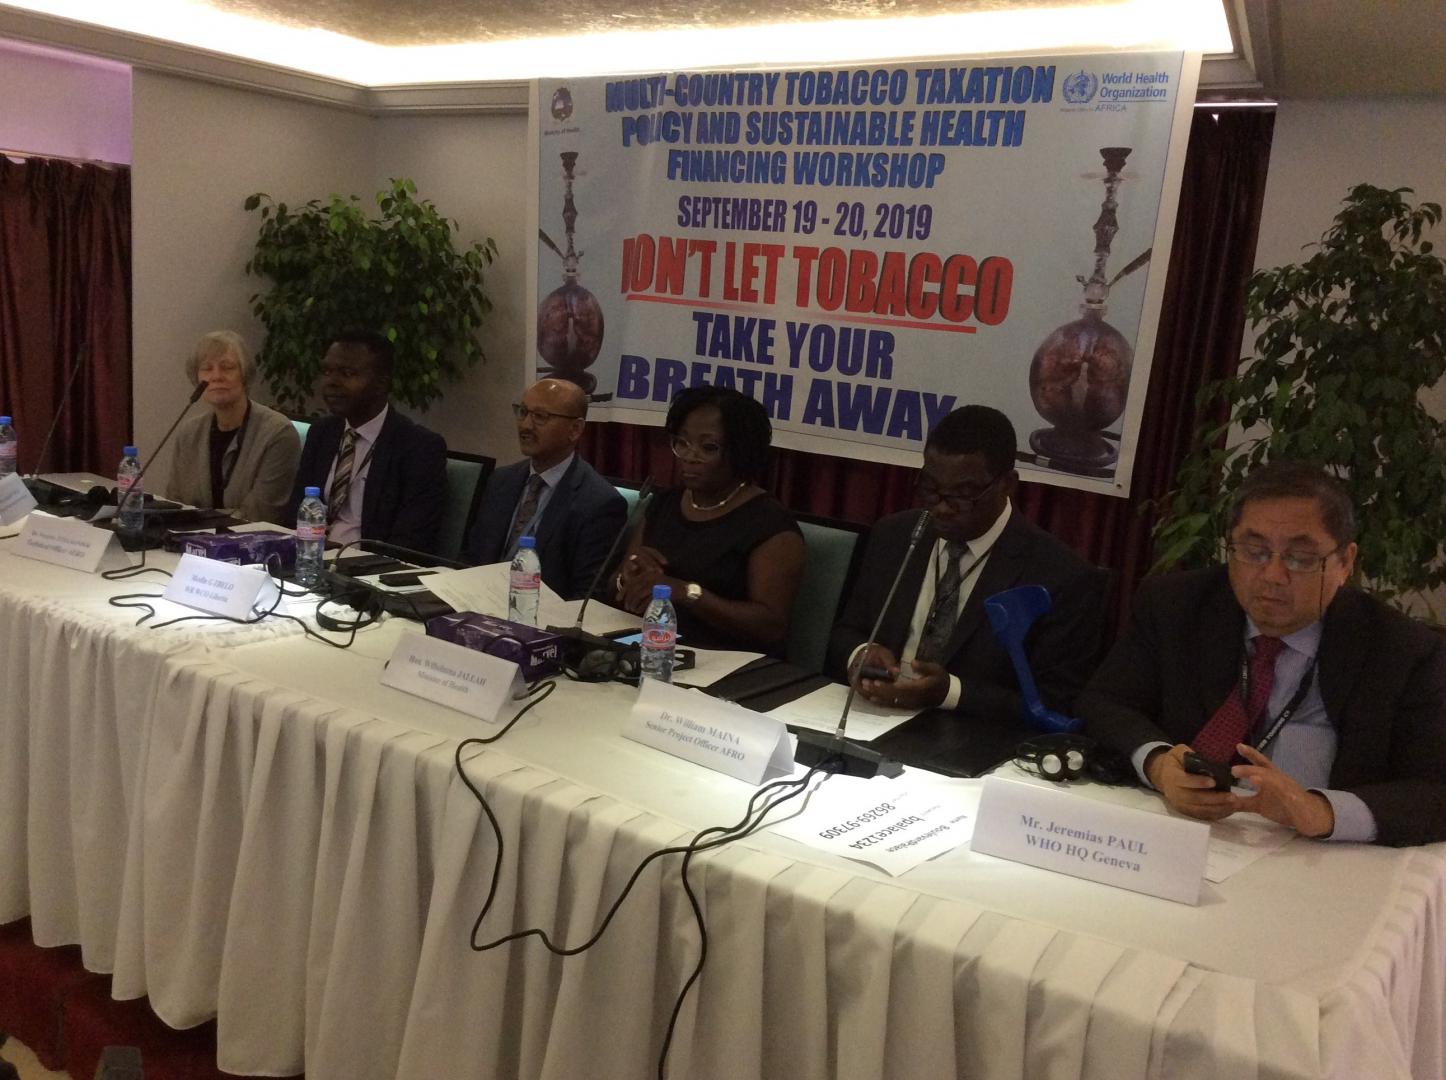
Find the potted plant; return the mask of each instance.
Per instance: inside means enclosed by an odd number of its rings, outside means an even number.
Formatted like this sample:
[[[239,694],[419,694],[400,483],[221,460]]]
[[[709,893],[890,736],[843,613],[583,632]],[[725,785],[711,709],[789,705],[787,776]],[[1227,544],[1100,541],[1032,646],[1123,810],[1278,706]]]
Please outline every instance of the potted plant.
[[[1442,219],[1436,203],[1408,204],[1409,188],[1387,190],[1363,184],[1353,188],[1316,249],[1304,262],[1256,272],[1247,285],[1247,316],[1256,333],[1255,355],[1244,359],[1236,375],[1204,385],[1199,396],[1202,418],[1229,408],[1224,422],[1201,421],[1195,448],[1183,464],[1154,531],[1158,569],[1216,560],[1225,535],[1230,497],[1244,475],[1270,458],[1292,458],[1320,463],[1345,483],[1357,510],[1360,550],[1356,572],[1361,584],[1382,599],[1406,610],[1420,603],[1439,621],[1429,594],[1446,579],[1446,424],[1427,413],[1418,394],[1446,374],[1446,263],[1421,236]]]
[[[459,252],[453,241],[457,223],[441,215],[430,201],[415,199],[416,187],[410,179],[392,179],[390,188],[375,195],[380,217],[367,216],[358,197],[333,194],[325,204],[316,199],[299,208],[276,202],[264,193],[252,194],[243,205],[248,212],[260,210],[261,224],[254,254],[246,266],[247,273],[271,280],[270,288],[251,297],[254,312],[266,329],[265,343],[255,358],[280,407],[301,415],[310,400],[324,351],[334,334],[349,328],[373,329],[386,335],[397,349],[391,396],[402,403],[423,410],[479,360],[485,359],[477,334],[492,306],[484,290],[484,271],[497,253],[492,238]]]

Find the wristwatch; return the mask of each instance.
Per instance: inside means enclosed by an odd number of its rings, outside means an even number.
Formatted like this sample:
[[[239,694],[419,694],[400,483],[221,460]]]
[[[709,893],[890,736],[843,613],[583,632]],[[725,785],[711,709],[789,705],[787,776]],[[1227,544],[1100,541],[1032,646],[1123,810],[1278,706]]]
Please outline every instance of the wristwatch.
[[[690,604],[695,603],[702,598],[703,590],[702,586],[696,582],[689,582],[684,589],[684,599]]]

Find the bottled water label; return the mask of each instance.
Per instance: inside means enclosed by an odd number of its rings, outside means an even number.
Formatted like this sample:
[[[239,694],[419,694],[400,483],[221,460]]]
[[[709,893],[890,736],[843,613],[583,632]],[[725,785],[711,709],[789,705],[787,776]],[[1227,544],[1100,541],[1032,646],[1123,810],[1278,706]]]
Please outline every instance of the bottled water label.
[[[541,579],[540,573],[513,569],[510,574],[510,587],[514,590],[540,590]]]
[[[13,466],[17,456],[17,443],[13,441],[0,441],[0,466],[7,464]]]
[[[325,541],[327,534],[327,526],[323,524],[302,524],[298,523],[295,532],[297,540],[301,542],[312,541]]]
[[[669,626],[655,626],[644,627],[641,636],[641,646],[646,649],[672,649],[676,641],[676,632]]]

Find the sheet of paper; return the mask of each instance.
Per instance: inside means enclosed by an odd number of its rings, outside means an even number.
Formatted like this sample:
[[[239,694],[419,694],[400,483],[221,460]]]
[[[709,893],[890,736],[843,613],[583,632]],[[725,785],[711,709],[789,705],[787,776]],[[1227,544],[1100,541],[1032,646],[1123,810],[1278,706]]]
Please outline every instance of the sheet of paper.
[[[640,618],[627,612],[615,609],[595,599],[587,607],[584,617],[584,629],[589,633],[603,635],[623,630],[637,630],[640,626]],[[545,595],[539,606],[539,623],[544,626],[571,626],[575,624],[578,611],[584,601],[572,600],[550,599]]]
[[[763,654],[749,652],[696,649],[694,668],[675,672],[675,681],[686,685],[704,688],[755,660],[761,658]]]
[[[1293,831],[1254,814],[1236,814],[1226,819],[1212,823],[1204,877],[1211,882],[1219,883],[1288,843],[1295,835]]]
[[[831,683],[774,710],[770,714],[788,724],[831,733],[835,730],[849,689],[841,684]],[[847,720],[846,735],[856,741],[870,741],[879,737],[916,715],[919,710],[893,709],[875,706],[856,694]]]
[[[925,781],[915,774],[894,780],[876,778],[862,779],[835,774],[809,795],[801,811],[771,827],[773,831],[816,849],[873,865],[895,877],[945,852],[967,843],[972,835],[978,796],[976,781]]]
[[[496,563],[459,570],[442,570],[423,579],[430,591],[457,611],[470,611],[506,618],[508,610],[510,563]],[[539,621],[546,625],[548,605],[562,604],[561,598],[544,583],[541,588]]]

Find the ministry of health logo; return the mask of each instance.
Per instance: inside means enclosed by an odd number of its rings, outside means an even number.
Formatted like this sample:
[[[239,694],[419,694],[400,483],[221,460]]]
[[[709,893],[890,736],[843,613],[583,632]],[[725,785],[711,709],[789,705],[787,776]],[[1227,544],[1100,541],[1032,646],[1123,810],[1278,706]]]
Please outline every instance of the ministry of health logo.
[[[1082,104],[1087,103],[1093,99],[1098,89],[1098,80],[1095,74],[1081,70],[1067,76],[1062,83],[1063,95],[1066,102],[1073,104]]]
[[[573,113],[573,100],[569,90],[565,87],[560,87],[553,93],[550,105],[550,112],[553,118],[559,122],[566,121]]]

